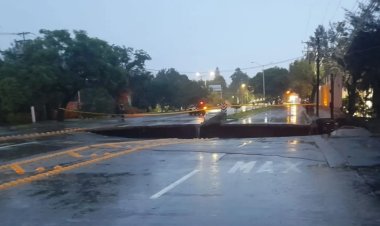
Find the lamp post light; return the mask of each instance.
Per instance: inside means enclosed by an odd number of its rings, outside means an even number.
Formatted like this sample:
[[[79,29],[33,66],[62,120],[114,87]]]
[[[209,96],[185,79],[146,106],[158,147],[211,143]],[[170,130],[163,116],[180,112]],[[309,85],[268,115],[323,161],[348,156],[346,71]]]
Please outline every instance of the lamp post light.
[[[212,71],[210,73],[210,78],[212,81],[215,77],[215,73],[216,72]]]
[[[196,77],[199,77],[202,82],[203,78],[202,80],[203,77],[202,74],[198,72],[196,72]],[[206,86],[206,80],[204,82],[205,84],[205,88]]]

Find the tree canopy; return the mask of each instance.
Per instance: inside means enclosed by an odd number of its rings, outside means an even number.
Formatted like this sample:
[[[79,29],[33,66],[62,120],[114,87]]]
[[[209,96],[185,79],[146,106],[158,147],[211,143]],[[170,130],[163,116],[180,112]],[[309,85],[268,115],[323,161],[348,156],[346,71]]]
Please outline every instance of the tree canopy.
[[[206,88],[200,86],[199,82],[189,80],[187,76],[179,73],[175,69],[171,68],[159,71],[156,76],[152,81],[150,86],[151,92],[153,96],[155,104],[159,104],[162,106],[169,106],[178,108],[181,107],[187,107],[188,105],[197,103],[201,99],[207,96],[207,92]]]
[[[335,74],[339,73],[343,75],[345,88],[347,89],[348,97],[344,108],[349,115],[357,115],[378,117],[380,110],[380,58],[379,54],[380,36],[380,0],[371,0],[367,3],[363,3],[359,4],[359,9],[355,12],[347,12],[346,20],[331,24],[330,28],[327,30],[321,25],[317,27],[314,36],[310,37],[310,41],[308,43],[309,51],[307,56],[311,62],[315,60],[317,51],[317,40],[320,40],[320,57],[322,60],[322,76],[329,74]],[[316,85],[313,81],[314,93],[316,90]],[[365,104],[370,101],[372,106]]]
[[[313,87],[313,78],[315,73],[314,72],[311,64],[307,60],[303,59],[301,60],[297,60],[290,64],[289,69],[289,74],[288,78],[289,82],[289,89],[297,93],[303,99],[305,99],[310,98],[312,89]]]
[[[235,93],[240,87],[243,84],[248,84],[250,77],[239,68],[236,68],[234,73],[230,76],[231,80],[231,83],[228,88],[229,89],[231,93]]]
[[[266,99],[270,101],[276,100],[283,96],[283,95],[289,87],[288,74],[288,70],[284,68],[273,67],[264,70],[265,87]],[[253,89],[253,91],[256,96],[263,96],[263,72],[259,72],[248,82]]]
[[[150,56],[143,50],[136,50],[122,46],[112,45],[101,39],[90,37],[83,31],[51,30],[40,30],[40,36],[31,40],[15,42],[13,46],[0,53],[0,121],[13,121],[9,118],[16,113],[28,114],[30,106],[35,106],[38,116],[43,119],[51,118],[58,109],[66,107],[69,101],[76,100],[78,91],[82,91],[83,109],[88,111],[105,112],[109,113],[115,110],[118,102],[122,100],[123,94],[132,95],[132,105],[143,110],[150,110],[158,104],[174,108],[185,107],[198,101],[207,96],[207,89],[197,82],[189,80],[187,76],[179,73],[174,69],[162,70],[155,76],[145,69],[145,62],[150,60]],[[225,87],[225,81],[219,72],[213,82],[219,82]],[[63,111],[58,111],[58,119],[63,119]]]

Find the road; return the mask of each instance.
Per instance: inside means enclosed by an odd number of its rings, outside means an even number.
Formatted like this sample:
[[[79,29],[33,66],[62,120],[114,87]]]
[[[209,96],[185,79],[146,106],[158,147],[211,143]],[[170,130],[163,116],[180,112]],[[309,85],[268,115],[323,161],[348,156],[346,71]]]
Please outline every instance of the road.
[[[278,138],[223,139],[194,139],[136,140],[107,137],[86,133],[80,133],[69,137],[67,141],[78,142],[74,144],[57,143],[57,151],[25,157],[13,158],[2,163],[0,169],[0,213],[1,225],[163,225],[321,225],[380,225],[380,201],[371,193],[371,189],[353,168],[329,168],[331,154],[324,149],[324,139],[319,136]],[[50,139],[51,143],[58,142]]]
[[[255,113],[249,116],[240,119],[236,121],[232,121],[227,123],[234,124],[260,124],[264,123],[269,124],[309,124],[311,123],[310,119],[306,116],[304,107],[297,105],[291,105],[283,107],[270,107],[267,111],[259,113]]]
[[[25,157],[57,150],[62,148],[80,145],[91,144],[119,140],[116,138],[109,138],[100,136],[95,139],[88,139],[89,133],[71,133],[71,132],[45,137],[38,136],[39,133],[43,133],[49,131],[55,131],[59,130],[63,131],[70,128],[88,128],[111,127],[144,126],[171,125],[190,124],[200,124],[209,118],[214,116],[219,111],[211,111],[205,115],[207,116],[190,116],[187,114],[171,114],[159,116],[133,117],[127,117],[123,122],[120,118],[100,119],[67,120],[64,122],[45,122],[20,126],[6,127],[0,127],[0,136],[20,134],[37,134],[35,137],[8,141],[0,142],[0,164],[5,161],[12,160],[16,158]]]
[[[40,122],[32,124],[17,126],[0,127],[0,136],[3,136],[19,134],[40,133],[50,131],[62,130],[72,128],[93,128],[109,126],[138,126],[162,125],[185,124],[199,124],[205,121],[204,117],[194,116],[189,116],[186,112],[181,114],[171,114],[159,116],[130,117],[128,117],[123,121],[119,118],[93,119],[75,119],[67,120],[63,122],[50,121],[44,122]],[[213,116],[213,113],[208,114]]]
[[[124,125],[124,126],[143,125],[150,125],[148,126],[155,125],[163,125],[184,124],[200,124],[204,122],[204,117],[198,116],[191,116],[186,113],[185,114],[181,114],[162,116],[141,117],[131,118],[126,118]]]

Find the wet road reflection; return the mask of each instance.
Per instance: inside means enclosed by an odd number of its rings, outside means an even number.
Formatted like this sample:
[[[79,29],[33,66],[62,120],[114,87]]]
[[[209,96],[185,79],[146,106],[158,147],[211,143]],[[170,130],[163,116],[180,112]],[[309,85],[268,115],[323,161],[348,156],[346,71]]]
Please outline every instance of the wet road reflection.
[[[263,123],[268,124],[310,124],[310,122],[306,115],[305,109],[303,106],[295,105],[286,105],[288,106],[271,107],[267,111],[260,113],[253,114],[235,121],[229,122],[229,124],[259,124]]]

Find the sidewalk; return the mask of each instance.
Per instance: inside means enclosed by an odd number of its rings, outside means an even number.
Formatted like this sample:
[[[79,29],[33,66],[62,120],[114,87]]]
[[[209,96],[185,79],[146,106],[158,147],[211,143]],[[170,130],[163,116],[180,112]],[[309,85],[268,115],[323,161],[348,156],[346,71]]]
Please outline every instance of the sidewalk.
[[[367,167],[379,165],[380,167],[380,136],[378,136],[380,129],[380,125],[379,120],[373,119],[357,119],[351,120],[343,118],[340,111],[335,110],[334,116],[338,123],[339,128],[332,132],[329,136],[323,134],[323,140],[327,142],[336,152],[337,156],[341,157],[340,161],[343,165],[341,166],[356,167]],[[319,119],[326,119],[331,118],[330,109],[321,107],[319,111],[319,117],[313,115],[310,117],[314,120]]]
[[[375,136],[366,129],[360,127],[344,126],[333,132],[330,137],[325,137],[324,139],[341,158],[343,164],[342,167],[348,167],[357,171],[358,174],[365,182],[371,188],[371,192],[375,195],[380,196],[380,136]]]

